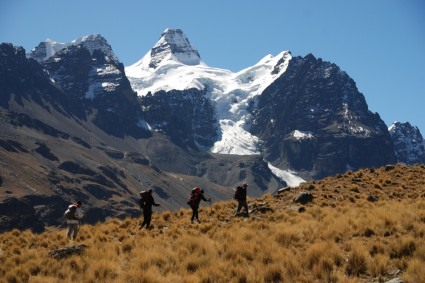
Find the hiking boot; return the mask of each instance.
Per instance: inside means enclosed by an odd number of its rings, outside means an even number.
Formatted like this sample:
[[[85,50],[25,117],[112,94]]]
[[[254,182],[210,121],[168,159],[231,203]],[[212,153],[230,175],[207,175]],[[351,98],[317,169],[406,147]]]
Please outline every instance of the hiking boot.
[[[200,223],[202,222],[198,219],[197,222]]]

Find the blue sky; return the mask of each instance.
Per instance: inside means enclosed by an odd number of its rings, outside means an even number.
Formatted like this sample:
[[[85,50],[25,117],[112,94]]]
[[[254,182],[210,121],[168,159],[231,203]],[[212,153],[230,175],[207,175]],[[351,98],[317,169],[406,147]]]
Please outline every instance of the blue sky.
[[[311,53],[316,57],[336,64],[356,82],[359,91],[363,93],[372,112],[378,112],[388,127],[393,121],[408,122],[418,127],[425,136],[425,26],[425,1],[421,0],[296,0],[291,1],[277,0],[248,1],[244,0],[178,0],[149,1],[141,0],[130,0],[112,1],[104,0],[42,1],[18,0],[14,1],[0,0],[0,42],[7,42],[24,47],[28,51],[47,38],[60,42],[67,42],[86,35],[98,33],[105,37],[120,60],[127,66],[133,64],[149,51],[166,28],[181,28],[191,43],[199,52],[202,58],[209,66],[238,71],[253,65],[268,54],[276,55],[285,50],[290,50],[294,56],[304,56]]]

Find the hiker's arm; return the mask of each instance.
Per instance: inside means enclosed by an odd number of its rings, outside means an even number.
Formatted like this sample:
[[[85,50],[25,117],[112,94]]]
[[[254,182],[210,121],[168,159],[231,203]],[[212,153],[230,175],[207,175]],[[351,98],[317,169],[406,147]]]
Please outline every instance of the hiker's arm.
[[[83,217],[83,213],[81,209],[79,207],[76,211],[76,218],[77,216],[78,220],[81,220]]]

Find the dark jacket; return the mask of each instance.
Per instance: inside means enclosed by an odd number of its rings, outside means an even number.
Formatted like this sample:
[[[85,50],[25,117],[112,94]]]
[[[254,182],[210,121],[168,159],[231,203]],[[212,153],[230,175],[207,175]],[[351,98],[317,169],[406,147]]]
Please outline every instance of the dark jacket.
[[[155,203],[155,201],[152,195],[150,194],[148,194],[145,199],[144,204],[144,210],[149,210],[151,211],[152,209],[153,204],[155,206],[159,206],[159,204]]]

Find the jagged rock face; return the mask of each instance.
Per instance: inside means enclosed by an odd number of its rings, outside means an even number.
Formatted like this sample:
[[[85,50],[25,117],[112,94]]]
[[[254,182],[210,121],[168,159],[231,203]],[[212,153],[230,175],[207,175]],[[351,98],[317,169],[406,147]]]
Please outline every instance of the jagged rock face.
[[[385,125],[378,115],[370,112],[363,96],[357,89],[353,80],[351,79],[335,65],[315,58],[308,54],[305,58],[295,57],[290,61],[287,71],[278,79],[268,87],[258,99],[258,103],[251,108],[254,116],[251,132],[264,141],[266,158],[276,164],[287,165],[298,171],[310,171],[313,178],[319,178],[342,172],[352,168],[373,167],[395,162],[391,138]]]
[[[197,50],[193,48],[187,38],[180,29],[166,29],[162,35],[161,34],[161,38],[157,43],[151,50],[151,60],[148,67],[156,68],[161,61],[168,56],[174,56],[177,60],[184,64],[189,65],[196,65],[200,63],[200,56]]]
[[[156,131],[161,132],[169,136],[173,142],[180,146],[194,149],[210,147],[217,137],[218,124],[214,114],[214,108],[204,92],[196,89],[191,89],[182,91],[175,90],[168,92],[162,91],[158,92],[153,95],[149,94],[139,99],[147,122]]]
[[[40,63],[45,61],[54,55],[61,50],[67,47],[75,45],[81,45],[85,47],[92,55],[95,50],[101,50],[109,59],[114,61],[118,63],[119,61],[113,52],[111,46],[107,42],[105,38],[98,34],[94,34],[96,35],[91,35],[80,38],[68,43],[59,43],[49,39],[41,43],[30,52],[27,56],[34,59]]]
[[[415,164],[420,163],[425,164],[425,142],[418,128],[411,125],[407,122],[405,123],[395,122],[389,129],[394,145],[395,153],[397,157],[397,161],[402,163],[409,164]]]
[[[81,118],[90,118],[98,127],[110,134],[117,136],[131,135],[137,137],[144,137],[149,136],[149,131],[142,126],[138,126],[142,120],[142,114],[138,105],[137,96],[132,90],[129,82],[124,72],[124,66],[103,53],[100,49],[94,50],[92,54],[83,44],[78,45],[72,45],[61,50],[44,62],[43,65],[49,72],[52,78],[59,87],[68,95],[79,102],[85,109],[85,113],[74,113]]]
[[[51,107],[64,114],[64,111],[70,112],[70,102],[63,94],[50,80],[49,76],[37,62],[31,59],[25,58],[25,50],[21,47],[15,47],[10,44],[0,44],[0,107],[14,111],[18,111],[17,106],[24,107],[24,101],[32,101],[36,103],[47,110]],[[15,105],[12,110],[11,105]]]
[[[33,59],[39,62],[41,62],[47,59],[51,56],[51,50],[50,50],[48,42],[40,42],[38,46],[33,49],[28,55],[28,57]],[[53,49],[53,47],[50,48]]]
[[[91,69],[91,56],[88,50],[81,46],[72,46],[62,50],[52,57],[43,63],[43,65],[49,72],[56,85],[62,89],[67,95],[80,100],[85,97],[85,94],[89,87],[89,82],[87,79],[89,73]]]

